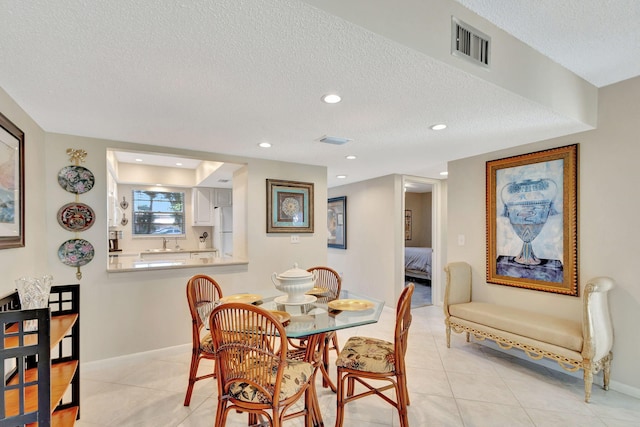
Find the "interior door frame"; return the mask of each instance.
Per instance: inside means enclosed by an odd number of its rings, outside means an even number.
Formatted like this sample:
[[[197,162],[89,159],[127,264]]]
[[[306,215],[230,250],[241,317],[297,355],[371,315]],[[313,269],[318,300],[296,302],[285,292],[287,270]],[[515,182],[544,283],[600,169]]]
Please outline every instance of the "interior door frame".
[[[432,305],[442,306],[443,302],[443,267],[445,259],[443,240],[444,232],[444,186],[442,181],[435,179],[415,176],[403,175],[402,180],[402,187],[403,191],[402,200],[402,213],[405,209],[405,194],[404,189],[407,184],[413,183],[431,185],[432,189],[431,221],[432,243],[433,252],[432,255],[432,276],[431,280],[432,292]],[[402,263],[400,269],[403,275],[401,282],[404,287],[404,242],[402,248],[402,255],[398,258]]]

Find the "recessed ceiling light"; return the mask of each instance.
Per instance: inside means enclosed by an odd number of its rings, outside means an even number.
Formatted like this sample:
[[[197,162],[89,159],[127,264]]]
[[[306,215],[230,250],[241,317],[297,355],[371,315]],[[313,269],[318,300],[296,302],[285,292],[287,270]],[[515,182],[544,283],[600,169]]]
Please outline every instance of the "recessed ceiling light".
[[[135,161],[138,162],[142,162],[143,160],[139,158],[136,158]]]
[[[158,183],[157,182],[156,186],[161,186],[164,184]]]
[[[184,165],[180,162],[177,162],[176,165],[177,166],[181,166]]]
[[[341,101],[341,97],[339,95],[335,94],[327,94],[322,97],[322,101],[329,104],[333,104],[338,103]]]
[[[336,178],[340,179],[344,179],[348,176],[344,175],[337,175]]]
[[[353,160],[357,158],[355,155],[347,155],[345,158],[348,160]]]
[[[441,174],[439,175],[444,176],[448,176],[448,172],[446,171],[444,171],[439,173]]]
[[[446,128],[447,126],[444,124],[434,124],[436,125],[432,125],[431,128],[433,130],[442,130]]]
[[[262,142],[258,144],[260,146],[258,147],[265,148],[270,148],[271,146],[271,144],[267,142]]]

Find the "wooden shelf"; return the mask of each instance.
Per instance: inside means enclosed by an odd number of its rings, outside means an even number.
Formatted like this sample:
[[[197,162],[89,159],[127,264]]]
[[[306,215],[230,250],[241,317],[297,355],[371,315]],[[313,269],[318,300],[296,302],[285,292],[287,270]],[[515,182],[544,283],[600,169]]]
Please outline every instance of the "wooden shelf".
[[[54,348],[61,341],[63,337],[67,335],[77,320],[78,316],[77,314],[68,314],[66,315],[52,316],[50,324],[50,348]],[[19,341],[17,336],[5,338],[5,348],[15,348],[19,346]],[[35,333],[24,337],[24,345],[37,345],[37,334]],[[18,325],[15,324],[7,329],[7,333],[18,333]]]
[[[73,377],[78,366],[78,360],[73,360],[67,362],[59,363],[51,366],[51,410],[53,411],[61,400]],[[19,390],[9,390],[5,392],[5,406],[6,416],[9,417],[19,414]],[[25,392],[25,400],[24,405],[27,412],[34,411],[38,409],[37,385],[26,387]],[[25,382],[32,382],[37,381],[37,368],[29,369],[25,372]],[[8,385],[14,385],[18,383],[18,378],[13,378]]]
[[[4,397],[4,413],[0,419],[0,425],[9,425],[20,424],[16,419],[13,423],[7,420],[16,417],[29,420],[40,419],[40,424],[44,423],[45,413],[50,412],[51,426],[58,427],[73,427],[79,415],[80,402],[79,387],[80,379],[79,350],[79,284],[53,286],[51,290],[48,309],[21,310],[18,291],[0,298],[0,323],[4,329],[2,338],[4,346],[0,346],[0,362],[5,364],[6,373],[0,392],[0,397]],[[37,322],[38,331],[26,331],[20,327],[25,322]],[[38,369],[39,361],[45,362],[40,367],[40,379]],[[29,426],[38,426],[39,422],[34,422]],[[38,335],[49,338],[38,340]],[[39,404],[39,398],[44,399]]]
[[[77,407],[73,407],[62,410],[57,411],[52,414],[51,423],[52,427],[74,427],[79,408]],[[36,427],[39,425],[37,423],[28,424],[28,427]]]

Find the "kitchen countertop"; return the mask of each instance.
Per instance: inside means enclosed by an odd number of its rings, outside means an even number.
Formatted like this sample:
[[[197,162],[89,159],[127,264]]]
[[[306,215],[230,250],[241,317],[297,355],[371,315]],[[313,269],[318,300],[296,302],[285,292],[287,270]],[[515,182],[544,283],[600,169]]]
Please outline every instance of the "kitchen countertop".
[[[107,272],[125,272],[144,271],[166,269],[175,269],[201,267],[210,266],[210,267],[248,264],[248,260],[229,257],[213,257],[178,259],[171,259],[166,257],[167,254],[175,253],[176,254],[188,253],[215,252],[210,247],[209,249],[187,250],[171,250],[153,251],[109,253],[109,260],[107,266]],[[161,259],[142,259],[141,254],[146,255],[166,255]]]

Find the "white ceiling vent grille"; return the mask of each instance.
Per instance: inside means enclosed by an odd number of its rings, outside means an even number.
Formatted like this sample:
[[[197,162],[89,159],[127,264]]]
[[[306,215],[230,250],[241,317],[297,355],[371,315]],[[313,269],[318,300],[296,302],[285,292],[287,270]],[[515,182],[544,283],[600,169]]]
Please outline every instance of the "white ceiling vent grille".
[[[484,34],[473,27],[452,16],[452,27],[451,50],[453,55],[466,59],[485,68],[489,68],[490,64],[490,37]]]
[[[320,142],[337,145],[342,145],[346,143],[351,141],[351,139],[342,137],[330,136],[325,135],[319,139]]]

